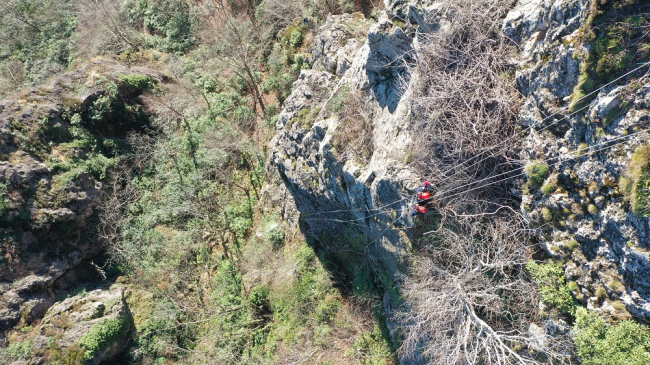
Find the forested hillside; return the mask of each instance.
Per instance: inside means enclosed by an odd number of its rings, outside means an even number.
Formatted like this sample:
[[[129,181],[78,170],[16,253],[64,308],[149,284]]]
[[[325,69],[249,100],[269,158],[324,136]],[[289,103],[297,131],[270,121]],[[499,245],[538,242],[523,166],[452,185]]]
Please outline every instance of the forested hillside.
[[[648,250],[650,243],[650,151],[647,144],[649,125],[650,14],[647,1],[563,0],[385,0],[0,0],[0,362],[10,364],[583,364],[650,364],[650,290]],[[416,186],[430,180],[433,196],[426,214],[415,214]]]

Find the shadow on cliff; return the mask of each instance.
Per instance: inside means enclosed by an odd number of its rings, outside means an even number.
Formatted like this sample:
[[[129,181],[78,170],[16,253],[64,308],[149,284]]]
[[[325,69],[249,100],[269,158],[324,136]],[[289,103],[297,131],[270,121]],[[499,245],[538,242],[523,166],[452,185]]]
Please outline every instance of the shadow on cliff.
[[[360,183],[350,174],[340,169],[333,175],[339,178],[320,181],[328,186],[327,190],[335,193],[326,195],[305,188],[294,182],[279,168],[279,174],[293,198],[300,214],[299,225],[301,231],[335,281],[335,285],[346,295],[354,294],[359,276],[369,275],[377,289],[388,290],[394,285],[392,278],[402,271],[402,264],[398,255],[400,240],[400,231],[408,230],[401,212],[404,204],[408,203],[388,181],[382,180],[376,181],[373,186],[375,199],[373,201],[369,187],[375,179],[372,174],[365,183]]]
[[[400,28],[397,27],[389,31],[385,29],[368,35],[369,54],[365,68],[370,86],[375,98],[382,109],[387,107],[390,113],[394,113],[402,97],[410,79],[410,75],[408,71],[408,65],[413,63],[411,56],[414,52],[411,38],[406,35]]]

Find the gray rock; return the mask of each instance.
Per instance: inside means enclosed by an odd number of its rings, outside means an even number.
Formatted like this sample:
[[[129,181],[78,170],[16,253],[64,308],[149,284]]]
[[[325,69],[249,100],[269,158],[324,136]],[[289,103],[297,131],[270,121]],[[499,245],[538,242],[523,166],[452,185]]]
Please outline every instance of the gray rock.
[[[125,289],[119,286],[113,286],[108,290],[95,290],[85,294],[69,298],[52,306],[43,317],[39,331],[41,336],[54,337],[56,340],[55,345],[61,347],[65,351],[75,345],[80,346],[87,352],[91,351],[93,358],[87,363],[96,365],[110,360],[125,351],[134,333],[134,327],[132,315],[128,307],[125,295]],[[84,336],[94,331],[101,332],[108,320],[120,324],[112,326],[119,330],[115,336],[110,336],[110,342],[100,342],[97,348],[85,348]],[[35,340],[34,346],[38,345]]]
[[[650,111],[646,102],[648,83],[639,88],[630,108],[614,119],[622,102],[621,95],[628,85],[609,87],[601,91],[590,104],[584,121],[568,115],[568,103],[578,78],[579,62],[572,58],[587,47],[578,40],[577,31],[586,18],[589,2],[582,0],[520,0],[504,21],[504,30],[522,49],[518,62],[517,81],[525,97],[521,111],[521,118],[524,123],[541,131],[530,133],[524,142],[521,158],[530,160],[558,157],[561,162],[550,166],[551,176],[562,175],[573,184],[565,195],[545,196],[536,190],[522,197],[524,212],[535,224],[543,224],[543,239],[551,255],[562,255],[552,250],[575,239],[580,245],[571,255],[565,271],[567,277],[576,282],[585,296],[589,308],[613,314],[615,307],[594,297],[594,293],[599,286],[608,288],[608,301],[623,301],[628,312],[636,316],[648,318],[650,280],[646,274],[650,267],[642,249],[650,244],[648,232],[649,220],[630,213],[618,184],[636,147],[647,142],[647,137],[630,133],[635,129],[648,128],[647,117]],[[543,221],[540,213],[543,208],[555,209],[563,225],[550,226]],[[624,283],[626,289],[623,293],[609,288],[614,279]],[[577,207],[583,213],[575,219],[569,219]],[[586,212],[589,206],[597,207],[595,214]],[[543,119],[544,115],[559,113],[554,118]],[[607,141],[611,141],[611,147],[605,149]],[[610,124],[602,127],[605,118]]]
[[[404,190],[405,185],[414,189],[419,183],[417,175],[406,167],[404,162],[412,139],[412,124],[409,120],[408,96],[411,90],[400,89],[395,82],[406,73],[404,56],[413,51],[413,35],[411,24],[404,30],[396,26],[385,12],[377,24],[371,26],[367,38],[360,40],[341,28],[341,24],[352,21],[362,22],[351,27],[366,26],[365,20],[348,16],[331,16],[319,31],[311,48],[315,71],[303,71],[286,101],[277,124],[278,132],[269,145],[267,174],[268,178],[262,193],[265,208],[279,212],[296,228],[300,227],[319,239],[324,248],[334,254],[351,251],[350,242],[361,238],[366,258],[376,263],[380,261],[388,274],[397,278],[404,267],[403,261],[408,250],[408,242],[394,227],[398,225],[410,225],[410,194]],[[368,163],[361,163],[336,151],[336,132],[351,120],[342,118],[341,112],[333,111],[332,105],[334,98],[351,97],[342,93],[354,93],[372,116],[373,134],[373,154]],[[422,30],[430,16],[423,2],[398,2],[390,3],[392,14],[406,15]],[[399,359],[404,363],[418,364],[418,355]],[[299,119],[306,114],[305,110],[320,110],[307,121]]]

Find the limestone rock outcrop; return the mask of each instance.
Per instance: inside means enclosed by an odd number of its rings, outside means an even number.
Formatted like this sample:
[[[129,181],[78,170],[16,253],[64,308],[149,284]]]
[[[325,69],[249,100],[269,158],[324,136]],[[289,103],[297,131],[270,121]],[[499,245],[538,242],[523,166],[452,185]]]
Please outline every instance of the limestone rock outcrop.
[[[132,338],[134,333],[134,320],[128,306],[124,288],[114,284],[112,287],[79,294],[63,300],[50,307],[44,315],[36,332],[22,335],[30,338],[15,338],[14,342],[25,344],[29,347],[25,352],[31,354],[24,359],[14,359],[13,364],[42,364],[48,359],[55,362],[82,363],[95,365],[108,362],[124,352]],[[0,361],[10,359],[1,359],[4,353],[0,353]]]
[[[518,43],[521,51],[516,79],[525,98],[521,110],[521,121],[531,128],[522,148],[522,161],[548,161],[549,173],[545,180],[545,193],[538,189],[530,189],[523,195],[522,210],[541,234],[543,244],[551,256],[566,260],[566,277],[580,288],[574,294],[590,308],[625,318],[631,314],[639,318],[650,318],[650,280],[647,273],[650,268],[647,249],[650,244],[650,220],[633,213],[619,184],[637,147],[647,144],[648,119],[650,112],[647,105],[650,83],[644,77],[621,85],[622,80],[598,89],[596,95],[584,107],[569,109],[571,98],[580,76],[580,62],[584,62],[590,47],[579,37],[586,24],[590,2],[585,0],[521,0],[504,20],[504,31]],[[606,298],[595,293],[605,288]]]
[[[351,231],[362,232],[358,251],[382,262],[394,276],[399,274],[404,252],[408,251],[408,241],[396,227],[411,225],[408,213],[411,195],[403,188],[415,188],[419,179],[407,166],[412,130],[407,99],[408,90],[403,90],[401,82],[409,78],[406,65],[412,52],[415,32],[403,29],[392,21],[412,17],[424,21],[426,9],[413,3],[397,1],[388,3],[378,22],[372,25],[360,15],[331,16],[319,30],[311,47],[314,69],[303,71],[293,86],[293,92],[285,102],[277,124],[277,134],[269,145],[268,183],[264,192],[270,207],[280,207],[286,218],[297,224],[299,219],[307,225],[302,228],[324,241],[326,249],[333,251],[348,251]],[[364,139],[349,125],[365,123],[371,132],[370,139]],[[350,149],[369,151],[367,158],[359,158]],[[350,113],[363,113],[367,119],[351,118]],[[355,111],[353,104],[364,109]]]

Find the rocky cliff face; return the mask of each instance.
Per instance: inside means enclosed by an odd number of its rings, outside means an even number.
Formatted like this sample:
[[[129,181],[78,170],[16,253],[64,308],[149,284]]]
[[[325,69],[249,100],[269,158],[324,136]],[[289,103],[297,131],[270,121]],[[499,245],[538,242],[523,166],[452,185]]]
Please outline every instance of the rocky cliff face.
[[[521,53],[518,62],[517,82],[526,97],[521,112],[521,120],[533,129],[524,142],[522,157],[524,161],[547,160],[550,170],[543,183],[544,193],[537,188],[524,191],[522,210],[541,233],[542,243],[551,255],[566,261],[566,278],[577,283],[576,297],[589,307],[617,316],[646,318],[650,315],[648,269],[649,220],[632,212],[620,184],[636,148],[647,143],[648,114],[648,80],[637,73],[596,90],[593,98],[586,97],[585,105],[571,113],[567,108],[581,73],[580,63],[594,50],[581,36],[587,31],[590,1],[520,1],[504,21],[504,31],[520,44]]]
[[[101,279],[100,272],[92,262],[104,249],[103,244],[94,234],[97,223],[95,211],[106,188],[105,184],[101,181],[119,156],[126,132],[140,128],[131,113],[140,107],[136,99],[140,91],[130,78],[136,75],[139,80],[162,80],[160,73],[144,68],[130,68],[112,61],[97,61],[75,72],[61,76],[48,85],[0,101],[0,334],[21,323],[26,326],[40,320],[47,312],[50,319],[43,322],[43,331],[64,331],[68,342],[83,335],[93,321],[76,321],[73,314],[82,306],[65,302],[56,305],[67,305],[66,311],[73,323],[61,327],[61,321],[55,320],[52,307],[60,297],[79,290],[87,282]],[[99,292],[83,299],[75,298],[85,302],[103,294]],[[70,326],[79,327],[74,332],[67,331]],[[114,354],[113,350],[101,356]],[[67,347],[66,341],[59,346]]]
[[[399,227],[409,226],[410,193],[404,188],[414,188],[419,184],[418,177],[408,167],[410,145],[413,139],[413,124],[410,120],[408,64],[413,51],[416,27],[427,30],[426,16],[430,16],[426,6],[404,2],[390,2],[376,24],[370,24],[359,15],[331,16],[319,31],[312,45],[313,69],[302,72],[285,104],[277,124],[278,133],[270,145],[268,174],[271,179],[265,191],[272,205],[281,207],[285,217],[296,223],[300,220],[305,224],[304,228],[326,243],[325,248],[334,251],[355,250],[373,260],[380,260],[393,276],[399,273],[409,242]],[[349,248],[352,232],[362,232],[361,243]]]
[[[411,246],[407,231],[414,224],[409,214],[413,204],[412,193],[422,179],[408,165],[412,159],[410,149],[416,132],[410,109],[410,67],[417,42],[416,32],[431,32],[430,20],[436,8],[429,2],[386,1],[386,10],[374,24],[357,15],[330,16],[318,32],[311,47],[313,66],[311,70],[302,71],[299,80],[294,83],[292,94],[285,102],[277,124],[277,134],[269,145],[267,183],[263,192],[269,209],[279,209],[286,219],[312,237],[353,275],[368,265],[382,279],[378,284],[387,290],[383,300],[384,308],[389,317],[387,324],[393,336],[397,336],[398,323],[390,316],[395,304],[388,293],[392,284],[408,267],[407,259]],[[400,363],[420,363],[419,354],[400,357]]]
[[[408,64],[417,53],[417,32],[436,31],[436,6],[434,2],[412,1],[386,1],[386,8],[377,23],[371,24],[353,16],[330,17],[320,30],[312,46],[313,69],[302,73],[285,105],[277,125],[278,133],[269,147],[267,198],[271,206],[281,207],[284,216],[319,237],[326,249],[336,252],[356,251],[397,277],[401,271],[410,242],[403,229],[413,224],[407,214],[412,202],[407,188],[414,188],[421,178],[408,168],[409,150],[416,132],[409,108],[410,78]],[[522,211],[540,235],[542,244],[552,256],[565,261],[567,279],[578,284],[574,294],[589,307],[620,316],[648,317],[647,246],[650,242],[649,220],[632,212],[618,185],[636,148],[646,142],[647,136],[639,132],[648,128],[648,85],[646,79],[625,78],[598,91],[581,111],[569,108],[582,72],[581,65],[592,46],[583,39],[591,2],[584,0],[544,1],[518,1],[503,22],[503,30],[518,46],[516,82],[524,97],[520,114],[523,140],[520,151],[522,162],[547,161],[549,171],[542,185],[533,187],[522,179],[523,198]],[[353,126],[367,123],[364,116],[371,121],[371,139],[364,140]],[[371,143],[369,159],[358,158],[342,140],[358,150]],[[349,237],[351,231],[363,231],[362,246]]]

